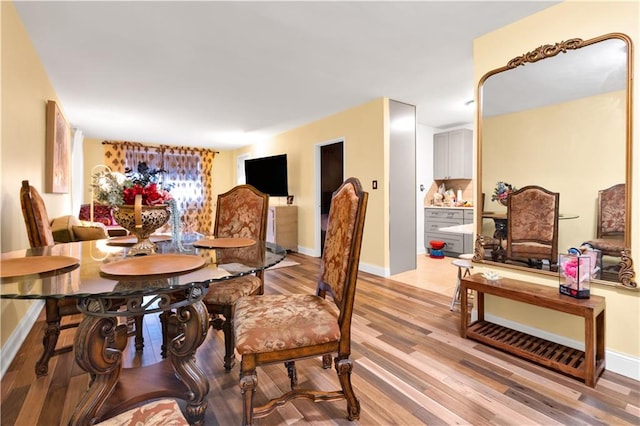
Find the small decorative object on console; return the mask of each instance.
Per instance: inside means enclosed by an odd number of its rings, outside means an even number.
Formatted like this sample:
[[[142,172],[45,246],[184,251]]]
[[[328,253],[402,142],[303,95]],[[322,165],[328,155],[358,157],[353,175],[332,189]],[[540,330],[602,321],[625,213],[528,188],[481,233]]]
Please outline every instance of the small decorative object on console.
[[[491,281],[495,281],[499,279],[500,277],[500,275],[495,271],[487,271],[483,273],[482,272],[483,277],[488,280]]]
[[[575,298],[584,299],[590,297],[590,280],[592,272],[591,263],[592,257],[587,255],[565,254],[559,254],[559,290],[561,294],[567,295]]]

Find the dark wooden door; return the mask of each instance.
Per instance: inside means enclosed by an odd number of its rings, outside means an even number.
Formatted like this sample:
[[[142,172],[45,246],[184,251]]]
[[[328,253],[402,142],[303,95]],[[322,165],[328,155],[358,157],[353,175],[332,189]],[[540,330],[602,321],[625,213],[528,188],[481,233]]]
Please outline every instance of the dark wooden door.
[[[344,179],[343,172],[344,168],[343,161],[343,141],[321,146],[321,166],[320,164],[321,179],[321,253],[323,251],[327,219],[330,207],[331,197],[332,193],[340,186]]]

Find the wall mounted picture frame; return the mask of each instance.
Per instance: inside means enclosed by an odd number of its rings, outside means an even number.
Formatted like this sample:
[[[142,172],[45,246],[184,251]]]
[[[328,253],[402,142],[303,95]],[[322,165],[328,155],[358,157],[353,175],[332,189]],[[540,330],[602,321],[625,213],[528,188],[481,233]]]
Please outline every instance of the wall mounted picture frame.
[[[46,153],[45,176],[45,192],[50,193],[68,193],[70,184],[70,129],[67,121],[55,101],[49,100],[46,106]]]

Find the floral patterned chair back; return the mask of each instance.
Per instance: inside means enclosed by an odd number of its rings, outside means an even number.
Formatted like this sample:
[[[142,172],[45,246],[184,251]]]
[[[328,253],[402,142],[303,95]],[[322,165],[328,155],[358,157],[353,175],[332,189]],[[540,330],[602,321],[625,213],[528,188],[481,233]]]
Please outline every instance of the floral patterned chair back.
[[[508,198],[507,205],[507,217],[508,221],[507,234],[507,258],[514,260],[524,260],[531,266],[541,267],[543,260],[548,260],[552,271],[557,271],[558,252],[559,193],[552,192],[542,187],[531,185],[522,188],[511,193]]]
[[[597,238],[586,243],[599,250],[605,255],[619,257],[621,253],[625,248],[624,241],[625,230],[626,192],[626,188],[624,183],[609,187],[598,192]]]
[[[266,225],[269,196],[250,185],[240,185],[233,188],[229,191],[218,196],[216,215],[214,230],[214,235],[219,238],[225,237],[230,238],[249,238],[263,241],[266,237]]]

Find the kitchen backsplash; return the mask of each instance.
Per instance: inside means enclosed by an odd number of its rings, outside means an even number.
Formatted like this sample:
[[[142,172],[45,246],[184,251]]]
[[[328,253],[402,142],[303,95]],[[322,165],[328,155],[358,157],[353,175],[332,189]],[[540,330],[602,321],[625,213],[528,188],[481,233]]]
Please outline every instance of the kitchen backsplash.
[[[444,180],[434,181],[431,186],[427,190],[424,199],[424,206],[432,206],[434,203],[434,196],[438,191],[440,184],[444,183],[445,190],[451,189],[456,196],[459,189],[462,191],[462,200],[456,200],[459,201],[468,201],[469,203],[473,203],[473,195],[474,193],[473,180],[467,179],[452,179],[450,180]]]

